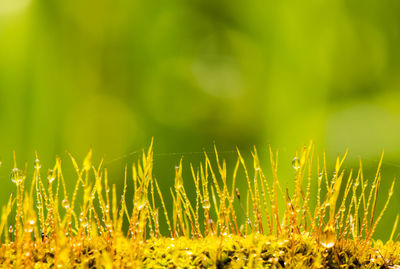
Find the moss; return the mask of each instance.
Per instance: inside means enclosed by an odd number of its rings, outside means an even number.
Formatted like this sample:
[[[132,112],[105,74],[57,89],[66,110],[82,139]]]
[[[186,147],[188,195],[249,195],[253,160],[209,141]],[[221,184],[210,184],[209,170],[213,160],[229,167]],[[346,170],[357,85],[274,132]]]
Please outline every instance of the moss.
[[[376,204],[381,178],[380,163],[375,177],[368,186],[360,167],[358,173],[344,173],[341,168],[346,156],[337,159],[333,176],[328,175],[324,159],[314,160],[313,145],[304,148],[293,161],[295,171],[294,192],[283,189],[277,175],[277,154],[270,150],[272,177],[266,178],[254,148],[252,172],[248,169],[239,151],[237,161],[232,171],[228,173],[225,162],[220,159],[215,149],[215,168],[205,153],[205,160],[197,170],[191,167],[196,193],[193,202],[188,197],[182,175],[182,161],[176,169],[175,183],[171,191],[173,202],[172,208],[166,208],[163,195],[153,174],[153,145],[132,168],[133,190],[127,188],[127,172],[125,176],[121,200],[117,198],[117,186],[108,186],[107,171],[101,163],[95,167],[92,163],[92,151],[86,156],[81,168],[71,155],[77,175],[74,191],[68,194],[62,171],[61,160],[57,158],[54,168],[48,171],[47,179],[42,179],[40,160],[36,159],[32,178],[27,180],[25,171],[19,170],[16,161],[10,177],[16,186],[16,195],[11,195],[8,204],[3,207],[0,228],[1,243],[0,254],[0,263],[3,267],[54,268],[220,268],[400,268],[400,243],[396,234],[397,218],[389,242],[373,241],[372,236],[394,192],[394,181],[389,191],[385,205],[380,212],[376,212]],[[234,185],[240,172],[244,175],[248,189],[241,193]],[[133,191],[133,207],[128,210],[126,195],[128,191]],[[167,235],[160,233],[160,221],[170,229]],[[318,185],[317,194],[311,194],[311,186],[315,180]],[[317,196],[316,206],[310,204],[310,196]],[[79,205],[75,205],[80,192],[83,196]],[[242,213],[245,217],[243,222],[237,217]],[[122,231],[124,224],[129,227],[127,232]]]

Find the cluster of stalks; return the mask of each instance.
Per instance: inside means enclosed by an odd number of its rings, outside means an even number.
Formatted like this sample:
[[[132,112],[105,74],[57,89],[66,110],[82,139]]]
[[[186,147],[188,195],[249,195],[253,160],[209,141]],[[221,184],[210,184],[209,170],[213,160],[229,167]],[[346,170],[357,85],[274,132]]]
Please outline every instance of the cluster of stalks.
[[[60,268],[224,268],[400,268],[400,234],[396,234],[398,217],[395,222],[389,240],[386,244],[371,238],[394,192],[395,180],[391,185],[386,202],[378,213],[376,208],[381,179],[381,159],[374,179],[369,182],[364,177],[361,165],[357,172],[343,170],[342,166],[347,154],[337,158],[333,172],[328,172],[325,158],[314,158],[314,144],[302,148],[291,164],[296,172],[292,190],[282,187],[278,177],[278,152],[270,151],[271,172],[268,176],[263,172],[256,149],[252,151],[251,170],[238,150],[233,171],[228,172],[226,162],[220,159],[216,149],[213,163],[205,152],[205,160],[196,168],[190,164],[190,168],[196,193],[187,193],[184,186],[182,161],[176,167],[174,185],[169,189],[173,200],[172,208],[167,208],[159,183],[153,175],[153,142],[149,148],[125,175],[121,198],[116,197],[118,186],[108,184],[108,174],[101,161],[96,167],[92,163],[92,150],[88,153],[81,166],[70,156],[76,172],[76,182],[72,193],[68,192],[61,165],[61,159],[57,158],[54,167],[48,171],[46,180],[42,177],[41,165],[37,155],[34,164],[33,177],[27,182],[26,171],[18,168],[15,158],[10,178],[16,186],[16,192],[11,195],[7,204],[2,209],[0,228],[0,263],[3,267]],[[247,187],[239,189],[235,182],[240,180]],[[161,234],[160,224],[168,229],[168,234]],[[312,184],[317,184],[317,194],[311,192]]]

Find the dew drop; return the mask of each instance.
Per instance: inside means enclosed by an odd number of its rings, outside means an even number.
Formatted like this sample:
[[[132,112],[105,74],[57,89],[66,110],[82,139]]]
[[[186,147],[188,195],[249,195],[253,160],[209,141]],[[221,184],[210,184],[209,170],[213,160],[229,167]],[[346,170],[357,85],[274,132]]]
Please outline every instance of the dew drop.
[[[175,187],[176,187],[177,190],[182,189],[183,186],[182,181],[183,180],[178,179]]]
[[[9,228],[9,233],[13,233],[14,230],[12,225],[10,225]]]
[[[298,157],[294,157],[296,158],[293,158],[292,163],[292,167],[296,170],[300,169],[300,159]]]
[[[336,239],[336,234],[334,228],[331,226],[327,226],[323,231],[322,235],[321,236],[321,244],[326,248],[331,248],[335,245]]]
[[[54,171],[51,169],[50,168],[48,172],[48,176],[47,178],[49,182],[50,183],[51,183],[55,180]]]
[[[147,198],[143,197],[135,204],[137,205],[135,205],[138,210],[139,210],[143,209],[146,205],[147,201],[146,203],[146,199]]]
[[[29,219],[27,222],[26,228],[26,232],[31,233],[33,230],[35,226],[35,220],[33,219]]]
[[[34,164],[34,168],[37,170],[41,168],[41,164],[39,159],[35,159]]]
[[[69,207],[69,203],[68,200],[64,199],[63,201],[62,199],[62,206],[66,209],[70,208]]]
[[[88,221],[86,216],[85,218],[81,212],[81,214],[79,220],[80,220],[82,227],[86,228],[88,225]]]
[[[205,209],[210,209],[211,205],[208,199],[204,199],[202,205],[204,210]]]
[[[23,178],[21,170],[17,168],[13,168],[11,172],[11,175],[10,175],[12,182],[16,184],[17,185],[21,184]]]

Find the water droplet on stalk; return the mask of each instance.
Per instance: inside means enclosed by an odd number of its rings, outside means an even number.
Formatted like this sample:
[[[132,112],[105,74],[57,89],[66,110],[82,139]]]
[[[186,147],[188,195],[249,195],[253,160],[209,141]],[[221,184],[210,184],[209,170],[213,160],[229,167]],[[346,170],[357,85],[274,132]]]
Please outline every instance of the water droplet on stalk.
[[[145,197],[143,197],[135,204],[137,205],[135,205],[138,210],[140,210],[144,208],[146,204],[146,200]]]
[[[336,234],[334,228],[331,226],[327,226],[323,231],[322,235],[321,236],[321,244],[326,248],[331,248],[335,245],[336,239]]]
[[[177,190],[182,189],[183,186],[182,181],[181,179],[177,179],[176,186],[175,186]]]
[[[208,199],[204,199],[202,205],[204,210],[205,209],[210,209],[211,206],[209,200]]]
[[[13,168],[11,172],[11,178],[12,182],[16,184],[17,185],[19,185],[22,181],[23,178],[22,173],[19,168]]]
[[[41,168],[41,164],[39,159],[35,159],[34,164],[34,168],[37,170]]]
[[[300,169],[300,159],[298,157],[294,157],[296,158],[293,158],[292,163],[292,167],[296,170]]]
[[[51,169],[49,169],[48,174],[48,178],[47,176],[49,183],[51,183],[55,180],[54,171]]]
[[[69,207],[69,203],[68,200],[64,199],[63,201],[62,199],[62,206],[66,209],[70,208]]]
[[[35,226],[35,220],[33,219],[29,219],[27,222],[26,228],[26,232],[31,233],[33,230]]]

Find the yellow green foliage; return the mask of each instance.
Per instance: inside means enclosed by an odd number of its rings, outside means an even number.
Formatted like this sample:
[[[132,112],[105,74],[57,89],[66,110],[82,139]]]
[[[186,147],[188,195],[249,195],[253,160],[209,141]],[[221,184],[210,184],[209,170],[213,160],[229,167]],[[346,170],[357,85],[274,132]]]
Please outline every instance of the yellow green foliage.
[[[325,158],[314,158],[312,144],[302,149],[292,163],[295,172],[294,191],[282,187],[277,174],[277,152],[270,151],[271,176],[267,176],[261,167],[256,149],[252,151],[253,162],[250,170],[238,150],[237,161],[232,171],[228,171],[225,161],[220,159],[216,149],[214,166],[205,152],[205,161],[196,169],[190,165],[196,194],[188,194],[185,189],[182,172],[182,162],[176,168],[175,181],[170,193],[173,199],[172,208],[167,208],[157,180],[153,176],[153,152],[152,145],[132,167],[132,179],[128,179],[126,170],[123,186],[108,185],[107,171],[100,162],[96,167],[92,163],[92,151],[86,156],[81,168],[71,155],[77,176],[74,191],[68,193],[59,157],[45,180],[41,177],[41,166],[38,157],[34,163],[34,175],[28,182],[25,170],[18,169],[16,161],[10,177],[16,186],[15,195],[11,195],[8,204],[3,207],[0,226],[0,263],[3,268],[181,268],[394,268],[400,268],[400,245],[396,219],[389,241],[385,244],[371,238],[394,192],[395,182],[391,185],[384,207],[377,213],[376,204],[381,181],[380,162],[375,177],[370,183],[365,179],[361,167],[355,174],[351,171],[345,174],[341,168],[346,156],[337,158],[332,177],[328,173]],[[236,180],[245,180],[248,189],[240,191],[236,186]],[[169,234],[160,233],[160,221],[168,227]],[[310,192],[312,184],[318,184],[317,193]],[[133,201],[127,201],[127,192],[133,192]],[[117,188],[122,188],[122,197],[117,199]],[[132,180],[133,189],[128,188],[127,180]],[[315,204],[310,203],[312,196],[317,198]]]

